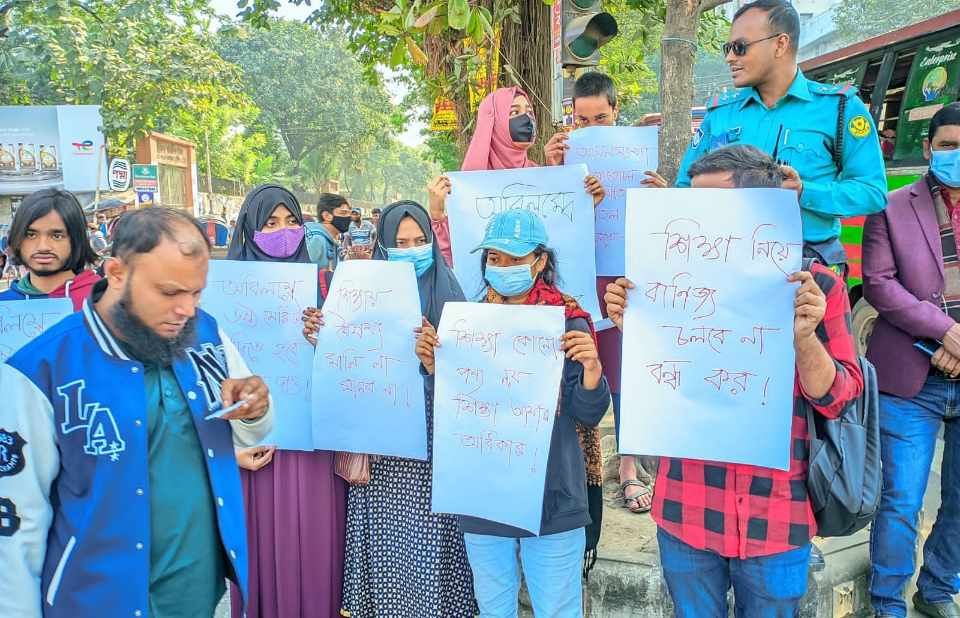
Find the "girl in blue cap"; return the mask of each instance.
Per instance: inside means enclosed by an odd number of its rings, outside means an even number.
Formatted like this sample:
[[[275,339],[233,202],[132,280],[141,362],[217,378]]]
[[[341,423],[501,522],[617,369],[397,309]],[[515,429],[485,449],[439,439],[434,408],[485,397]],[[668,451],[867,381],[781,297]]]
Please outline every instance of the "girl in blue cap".
[[[566,354],[558,413],[552,435],[544,493],[541,526],[538,537],[518,528],[468,516],[458,516],[474,578],[474,588],[482,618],[515,617],[517,612],[520,571],[517,564],[517,545],[535,615],[561,618],[582,616],[581,579],[586,539],[584,527],[592,522],[588,507],[586,470],[578,432],[597,425],[610,405],[610,393],[597,352],[594,329],[587,312],[557,288],[556,259],[540,217],[527,210],[510,210],[494,216],[478,249],[483,251],[481,265],[486,287],[485,303],[564,306],[567,326],[562,347]],[[436,330],[426,325],[418,338],[417,353],[427,371],[432,374],[435,367]]]

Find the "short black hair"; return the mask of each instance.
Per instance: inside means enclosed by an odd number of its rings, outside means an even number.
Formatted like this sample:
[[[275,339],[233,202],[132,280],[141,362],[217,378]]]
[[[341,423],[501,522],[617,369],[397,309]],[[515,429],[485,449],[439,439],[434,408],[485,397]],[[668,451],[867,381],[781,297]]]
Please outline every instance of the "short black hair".
[[[71,246],[70,256],[63,267],[78,274],[88,266],[96,263],[100,258],[91,245],[88,234],[85,215],[79,201],[72,193],[57,189],[43,189],[26,197],[15,213],[9,235],[9,245],[16,263],[25,264],[19,252],[29,228],[34,222],[52,212],[56,212],[63,220]]]
[[[594,71],[586,73],[577,79],[574,85],[574,90],[573,99],[600,96],[605,96],[611,107],[615,108],[617,104],[617,93],[614,81],[607,74]]]
[[[382,209],[380,208],[373,208],[371,212],[373,214],[382,214]]]
[[[208,254],[212,246],[203,226],[192,216],[182,211],[170,208],[150,207],[123,213],[115,225],[111,255],[118,258],[127,259],[135,255],[149,253],[165,238],[172,241],[179,242],[181,251],[184,255],[193,257],[204,246]],[[185,242],[176,232],[184,228],[194,229],[203,241],[196,244]]]
[[[781,168],[770,156],[754,146],[746,145],[731,145],[712,151],[691,165],[688,172],[690,177],[711,173],[730,173],[734,184],[738,188],[778,188],[782,186],[784,178]]]
[[[767,13],[768,22],[771,29],[770,35],[782,33],[787,34],[790,39],[790,48],[794,53],[798,52],[800,33],[800,20],[797,11],[788,0],[756,0],[742,6],[735,14],[733,18],[734,22],[747,12],[754,9],[763,11]]]
[[[344,204],[349,205],[348,201],[342,195],[331,193],[321,193],[318,200],[317,209],[317,216],[319,221],[323,222],[322,215],[325,212],[330,213],[333,217],[333,211]]]
[[[941,108],[932,118],[929,125],[928,134],[928,139],[931,144],[938,129],[944,126],[949,126],[960,125],[960,102],[954,102]]]

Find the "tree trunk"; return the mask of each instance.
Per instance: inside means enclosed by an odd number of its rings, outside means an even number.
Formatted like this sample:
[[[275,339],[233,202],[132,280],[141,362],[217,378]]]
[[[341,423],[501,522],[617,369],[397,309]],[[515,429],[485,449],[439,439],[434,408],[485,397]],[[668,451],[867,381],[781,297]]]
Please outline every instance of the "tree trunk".
[[[550,14],[552,8],[541,0],[519,0],[521,23],[517,24],[509,21],[502,26],[501,45],[501,73],[499,84],[504,85],[513,84],[506,66],[510,66],[522,89],[527,92],[537,120],[537,144],[530,150],[531,158],[539,162],[543,162],[542,148],[552,135],[552,113],[550,108],[553,72],[551,59]]]
[[[666,0],[666,18],[661,47],[662,64],[659,83],[662,123],[659,141],[659,154],[658,171],[672,185],[676,180],[680,163],[691,137],[691,109],[694,104],[694,68],[697,50],[697,33],[702,12],[714,9],[730,0]]]

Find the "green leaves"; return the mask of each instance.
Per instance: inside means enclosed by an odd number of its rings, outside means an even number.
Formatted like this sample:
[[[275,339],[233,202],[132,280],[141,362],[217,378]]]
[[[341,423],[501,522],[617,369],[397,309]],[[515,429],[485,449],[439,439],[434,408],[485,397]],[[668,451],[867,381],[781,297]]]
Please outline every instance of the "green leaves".
[[[448,0],[448,22],[450,27],[457,30],[465,30],[469,24],[471,17],[471,11],[467,0]]]

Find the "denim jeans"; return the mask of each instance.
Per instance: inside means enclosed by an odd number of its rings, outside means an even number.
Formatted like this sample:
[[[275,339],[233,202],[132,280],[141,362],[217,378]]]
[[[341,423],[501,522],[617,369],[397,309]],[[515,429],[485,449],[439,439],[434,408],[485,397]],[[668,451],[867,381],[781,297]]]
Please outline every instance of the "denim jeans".
[[[918,581],[919,592],[928,603],[948,602],[960,589],[960,451],[960,383],[930,376],[918,395],[909,400],[887,395],[880,396],[881,453],[883,468],[883,492],[879,509],[871,531],[871,552],[872,568],[870,588],[872,604],[877,612],[903,617],[908,614],[902,594],[914,571],[915,546],[918,532],[918,515],[922,506],[939,430],[945,423],[945,446],[941,472],[942,504],[932,531],[924,546],[924,558]]]
[[[793,618],[807,589],[808,567],[811,545],[778,554],[746,559],[726,558],[714,552],[696,549],[658,528],[661,564],[665,580],[674,603],[676,618],[715,618],[728,616],[727,593],[732,584],[735,598],[735,615],[739,618]]]
[[[520,585],[520,575],[517,559],[517,546],[519,542],[523,571],[535,615],[553,618],[580,618],[582,614],[582,569],[585,546],[585,535],[583,527],[551,535],[518,539],[466,533],[464,537],[468,557],[473,574],[475,593],[480,611],[480,618],[515,618],[518,614],[518,597]]]

